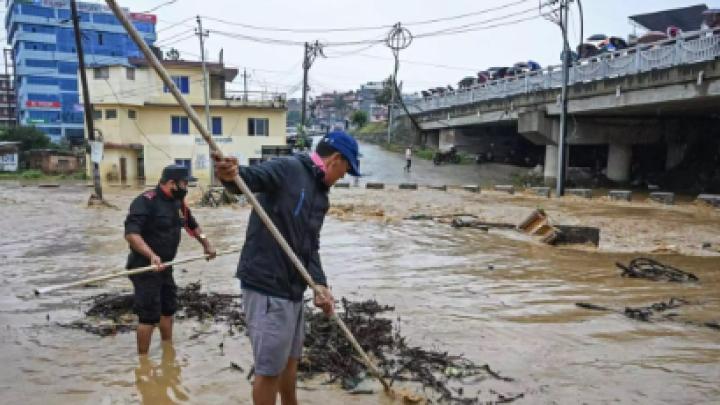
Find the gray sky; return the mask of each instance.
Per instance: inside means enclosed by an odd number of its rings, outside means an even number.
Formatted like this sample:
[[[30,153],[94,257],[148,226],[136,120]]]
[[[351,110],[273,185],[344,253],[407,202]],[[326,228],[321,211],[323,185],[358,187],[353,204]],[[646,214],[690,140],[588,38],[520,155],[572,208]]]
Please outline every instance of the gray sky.
[[[200,15],[254,26],[293,28],[328,28],[380,26],[403,22],[415,35],[468,24],[494,25],[537,15],[538,0],[391,0],[178,0],[157,10],[159,44],[176,42],[170,45],[178,48],[185,59],[198,59],[199,49],[197,36],[191,36],[195,23],[194,19],[167,29],[174,23]],[[559,63],[561,36],[559,27],[542,18],[489,29],[444,36],[415,39],[409,48],[401,52],[399,79],[403,81],[406,90],[414,91],[434,86],[455,84],[462,78],[490,66],[510,65],[519,61],[535,60],[545,66]],[[206,45],[213,61],[223,47],[226,64],[249,70],[251,90],[292,91],[291,97],[300,95],[302,46],[271,45],[233,38],[211,32]],[[393,64],[390,50],[381,44],[362,51],[365,46],[326,47],[327,58],[317,58],[310,74],[311,95],[326,91],[356,89],[362,83],[383,79],[391,73]],[[633,30],[627,19],[629,15],[697,4],[703,1],[663,0],[584,0],[585,18],[585,37],[596,32],[625,37]],[[341,32],[299,33],[252,29],[204,19],[204,28],[231,33],[295,41],[341,42],[383,38],[388,29]],[[505,5],[509,5],[492,12],[432,24],[410,25],[411,22],[476,12]],[[134,11],[143,11],[167,2],[163,0],[120,0],[120,4]],[[573,12],[571,25],[571,43],[577,44],[579,32],[577,13]],[[711,7],[720,7],[720,0],[706,2]],[[505,19],[482,23],[487,20],[509,16]]]

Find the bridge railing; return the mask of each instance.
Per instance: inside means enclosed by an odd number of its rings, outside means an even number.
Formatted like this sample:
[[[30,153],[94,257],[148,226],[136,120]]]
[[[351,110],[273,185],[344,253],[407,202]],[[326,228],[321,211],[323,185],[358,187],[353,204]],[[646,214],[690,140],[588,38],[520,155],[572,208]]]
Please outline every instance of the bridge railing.
[[[570,67],[569,83],[574,84],[619,77],[670,67],[711,60],[720,57],[720,28],[687,33],[675,38],[648,44],[639,44],[634,47],[577,61]],[[558,65],[510,78],[499,79],[441,95],[430,96],[407,106],[410,113],[414,114],[463,105],[538,91],[558,88],[562,86],[562,66]],[[397,111],[399,116],[405,112]]]

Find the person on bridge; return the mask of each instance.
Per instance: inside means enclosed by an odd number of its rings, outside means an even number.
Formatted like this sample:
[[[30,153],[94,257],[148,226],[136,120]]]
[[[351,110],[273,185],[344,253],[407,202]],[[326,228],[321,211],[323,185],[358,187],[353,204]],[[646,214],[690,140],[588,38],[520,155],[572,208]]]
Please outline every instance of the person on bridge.
[[[409,173],[411,168],[412,160],[412,147],[408,146],[406,149],[405,153],[405,157],[406,161],[405,171]]]
[[[166,267],[162,263],[174,260],[181,238],[182,227],[202,245],[204,252],[209,260],[215,257],[216,252],[200,228],[197,222],[184,202],[190,177],[188,169],[183,166],[171,165],[164,168],[158,186],[153,190],[147,191],[134,199],[124,223],[126,239],[130,248],[126,269],[131,269],[152,265],[156,267],[155,271],[137,274],[129,276],[134,286],[134,310],[140,320],[137,329],[137,350],[140,355],[144,355],[148,352],[155,325],[159,325],[162,342],[171,342],[172,336],[173,316],[177,308],[176,284],[173,278],[172,267]]]
[[[240,175],[252,192],[258,193],[258,199],[284,238],[306,267],[311,277],[322,291],[314,296],[314,304],[329,316],[334,312],[334,299],[329,289],[319,256],[319,243],[320,231],[329,207],[328,193],[331,186],[347,173],[359,177],[358,143],[349,135],[337,130],[327,134],[319,141],[315,152],[309,156],[304,154],[272,160],[253,166],[239,167],[237,158],[214,155],[217,176],[228,191],[237,194],[241,193],[233,180]],[[275,404],[279,392],[283,405],[296,404],[296,380],[298,363],[301,357],[304,338],[303,297],[307,285],[255,211],[252,210],[236,275],[240,279],[245,317],[253,353],[255,372],[252,396],[255,405]]]

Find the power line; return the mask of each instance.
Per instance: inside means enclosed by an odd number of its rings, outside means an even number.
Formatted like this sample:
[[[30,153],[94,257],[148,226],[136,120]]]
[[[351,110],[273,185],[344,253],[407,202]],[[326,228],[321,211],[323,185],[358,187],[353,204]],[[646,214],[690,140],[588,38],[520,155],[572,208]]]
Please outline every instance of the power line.
[[[159,9],[172,4],[176,3],[179,0],[169,0],[154,7],[148,10],[144,11],[144,13],[151,13],[156,11]]]
[[[229,25],[242,27],[248,29],[263,31],[301,33],[317,33],[338,32],[361,31],[368,31],[393,28],[391,24],[372,26],[341,27],[329,28],[293,28],[266,26],[259,26],[207,16],[202,16],[206,19]],[[411,25],[421,25],[434,24],[439,22],[450,21],[479,15],[501,10],[534,0],[518,0],[513,2],[472,12],[445,17],[416,21],[407,22],[403,25],[413,26]]]
[[[192,20],[195,17],[190,17],[176,22],[169,22],[169,25],[159,30],[156,30],[155,33],[157,34],[179,26],[191,27],[185,23]],[[159,20],[162,21],[164,20]]]
[[[492,25],[483,25],[488,23],[506,20],[510,18],[519,16],[533,12],[537,12],[537,8],[534,7],[520,11],[517,11],[500,16],[480,21],[418,34],[413,38],[424,38],[462,33],[495,28],[531,20],[537,18],[543,14],[526,18],[518,19]],[[220,35],[235,39],[241,39],[266,44],[292,46],[303,46],[305,42],[301,41],[257,36],[218,30],[211,30]],[[354,46],[365,46],[381,44],[385,42],[384,35],[383,38],[375,38],[351,41],[329,42],[321,43],[325,47]]]

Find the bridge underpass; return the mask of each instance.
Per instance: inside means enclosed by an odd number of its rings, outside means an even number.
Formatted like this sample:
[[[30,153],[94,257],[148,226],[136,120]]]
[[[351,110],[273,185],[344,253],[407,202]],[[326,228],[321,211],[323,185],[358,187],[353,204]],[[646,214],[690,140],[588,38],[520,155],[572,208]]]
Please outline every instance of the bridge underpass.
[[[711,37],[705,36],[694,39],[704,41],[703,58],[690,55],[685,59],[679,56],[685,48],[678,42],[667,46],[675,53],[671,61],[646,70],[639,69],[634,73],[595,77],[583,77],[581,73],[608,63],[619,63],[619,55],[613,59],[592,61],[575,67],[574,79],[569,90],[568,144],[570,148],[570,162],[584,159],[573,159],[573,153],[585,153],[595,147],[605,159],[603,171],[609,180],[619,183],[629,183],[633,171],[650,159],[642,154],[653,154],[654,167],[668,170],[678,165],[693,142],[702,142],[710,133],[720,137],[720,31]],[[527,91],[500,93],[499,88],[509,89],[512,82],[496,83],[466,92],[427,100],[408,108],[422,129],[421,139],[429,146],[443,149],[453,145],[468,153],[484,152],[489,143],[499,144],[498,137],[515,138],[522,137],[545,150],[543,163],[546,182],[553,183],[556,177],[560,106],[560,89],[554,85],[547,88],[532,87],[530,79],[516,78],[513,86],[524,85]],[[623,56],[639,60],[644,51],[636,50]],[[545,73],[545,83],[553,82],[555,73],[550,69]],[[662,164],[658,164],[657,153],[662,153]],[[526,147],[531,155],[538,148]],[[652,48],[652,53],[663,48]],[[515,141],[504,144],[521,144]]]

